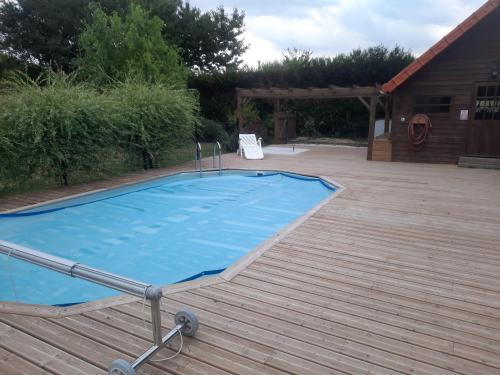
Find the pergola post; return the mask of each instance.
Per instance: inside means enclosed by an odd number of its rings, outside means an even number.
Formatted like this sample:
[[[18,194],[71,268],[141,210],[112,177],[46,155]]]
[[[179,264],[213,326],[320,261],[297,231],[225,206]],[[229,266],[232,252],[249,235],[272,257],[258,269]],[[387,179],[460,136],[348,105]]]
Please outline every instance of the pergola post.
[[[301,88],[257,88],[249,89],[237,88],[237,106],[236,115],[238,119],[240,132],[243,125],[242,105],[248,100],[252,98],[258,98],[272,100],[275,111],[279,112],[282,100],[340,99],[344,99],[357,98],[370,111],[369,123],[368,146],[368,152],[367,159],[371,161],[375,127],[375,121],[377,105],[385,106],[379,99],[379,95],[384,95],[378,86],[371,86],[361,87],[357,86],[347,87],[330,86],[327,88],[309,88],[305,89]],[[277,116],[275,116],[275,126],[277,126]],[[386,130],[388,126],[386,123]]]
[[[385,118],[384,119],[384,134],[385,134],[389,133],[390,129],[389,130],[390,120],[390,104],[391,98],[388,94],[385,98],[384,105]]]
[[[377,102],[378,99],[376,94],[372,94],[370,99],[369,118],[368,145],[367,160],[372,160],[373,144],[375,128],[375,122]]]
[[[243,122],[241,110],[242,102],[242,98],[240,94],[239,90],[237,90],[237,99],[236,118],[238,126],[238,131],[241,132],[242,130]]]
[[[274,134],[274,142],[279,143],[281,129],[280,124],[280,110],[281,112],[280,103],[280,98],[276,98],[272,100],[273,102],[273,114]]]

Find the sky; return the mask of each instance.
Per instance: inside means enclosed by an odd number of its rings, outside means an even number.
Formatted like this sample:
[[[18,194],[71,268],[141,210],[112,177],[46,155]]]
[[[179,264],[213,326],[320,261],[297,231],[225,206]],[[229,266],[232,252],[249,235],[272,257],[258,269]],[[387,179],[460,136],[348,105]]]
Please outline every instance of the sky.
[[[283,52],[288,48],[306,49],[312,51],[314,56],[334,56],[340,53],[347,53],[358,47],[364,48],[376,45],[391,47],[398,45],[410,50],[417,56],[424,52],[483,4],[487,0],[301,0],[189,0],[190,4],[205,11],[221,5],[227,10],[235,8],[245,11],[245,31],[242,37],[250,46],[243,57],[244,63],[250,66],[257,66],[259,62],[280,60]]]

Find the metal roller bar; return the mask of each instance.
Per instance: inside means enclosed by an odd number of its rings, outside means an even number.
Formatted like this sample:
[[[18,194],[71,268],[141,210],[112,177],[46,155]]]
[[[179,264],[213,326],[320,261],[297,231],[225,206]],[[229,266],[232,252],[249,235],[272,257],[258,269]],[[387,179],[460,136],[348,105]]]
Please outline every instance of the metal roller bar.
[[[59,257],[2,240],[0,240],[0,253],[24,261],[70,276],[88,281],[139,297],[148,299],[151,304],[152,333],[154,345],[131,363],[121,359],[113,361],[108,370],[109,375],[136,375],[135,370],[145,363],[150,357],[167,344],[181,332],[185,335],[190,336],[194,335],[198,327],[198,321],[196,315],[188,309],[184,309],[177,312],[174,319],[176,327],[163,337],[161,330],[162,325],[160,303],[162,292],[161,288],[104,271],[90,267]]]
[[[150,284],[145,283],[104,271],[90,267],[59,257],[2,240],[0,240],[0,253],[18,259],[77,278],[89,281],[129,294],[140,297],[161,298],[161,289],[154,287]],[[153,295],[159,292],[158,296]]]
[[[35,250],[5,241],[0,240],[0,253],[38,265],[64,274],[71,275],[71,271],[77,263],[69,260],[48,254]]]

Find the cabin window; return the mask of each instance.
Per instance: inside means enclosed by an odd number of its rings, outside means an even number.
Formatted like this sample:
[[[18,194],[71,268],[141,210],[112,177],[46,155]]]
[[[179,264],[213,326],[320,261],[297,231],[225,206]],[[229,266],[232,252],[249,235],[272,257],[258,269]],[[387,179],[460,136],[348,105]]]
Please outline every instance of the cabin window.
[[[486,86],[478,86],[476,100],[475,120],[500,120],[500,85],[490,85]]]
[[[415,99],[415,107],[414,109],[416,113],[450,113],[451,103],[451,96],[417,96]]]

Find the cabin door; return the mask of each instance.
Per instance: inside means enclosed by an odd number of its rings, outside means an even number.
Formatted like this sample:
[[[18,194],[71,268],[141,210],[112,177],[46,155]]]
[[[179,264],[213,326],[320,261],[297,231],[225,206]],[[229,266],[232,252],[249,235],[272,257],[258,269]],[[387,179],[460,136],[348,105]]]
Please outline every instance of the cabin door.
[[[468,147],[467,152],[469,156],[490,157],[500,157],[500,82],[493,83],[483,83],[479,84],[475,87],[474,100],[474,108],[471,114],[470,125],[468,133]]]

